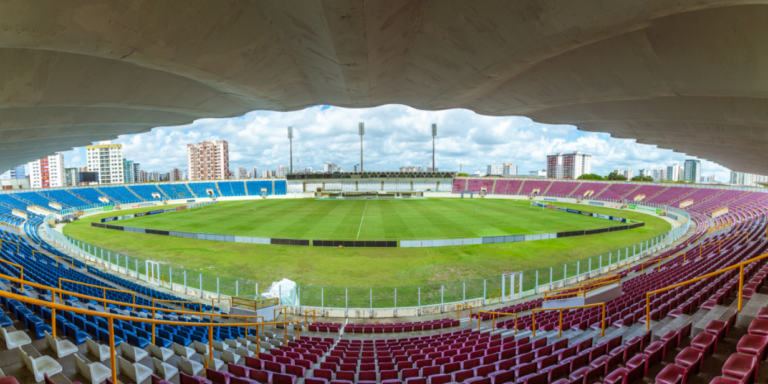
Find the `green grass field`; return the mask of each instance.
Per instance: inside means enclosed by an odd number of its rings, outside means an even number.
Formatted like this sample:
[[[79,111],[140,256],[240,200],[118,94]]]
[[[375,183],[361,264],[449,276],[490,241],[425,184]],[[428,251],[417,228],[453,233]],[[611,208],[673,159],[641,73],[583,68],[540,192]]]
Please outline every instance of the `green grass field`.
[[[340,201],[299,199],[291,200],[276,200],[223,202],[192,211],[180,211],[120,221],[119,225],[166,230],[274,238],[352,240],[473,238],[478,237],[544,233],[612,227],[622,224],[612,221],[557,211],[531,207],[528,201],[518,201],[487,199],[459,199]]]
[[[585,271],[590,256],[593,268],[597,268],[601,256],[606,265],[611,251],[614,262],[617,249],[628,246],[632,255],[632,244],[666,233],[671,226],[662,219],[632,211],[621,211],[601,207],[556,203],[596,213],[611,214],[645,222],[645,227],[603,234],[526,242],[450,247],[416,248],[339,248],[262,245],[195,240],[130,233],[91,227],[90,223],[105,217],[157,209],[153,207],[91,216],[65,226],[64,233],[76,239],[133,257],[161,262],[164,268],[173,267],[174,282],[181,284],[181,268],[187,269],[191,286],[197,286],[196,275],[200,273],[233,278],[221,280],[222,294],[234,294],[234,278],[258,282],[263,291],[276,280],[287,278],[302,284],[302,300],[305,305],[319,305],[320,286],[324,286],[325,306],[344,306],[344,289],[349,286],[349,307],[368,307],[369,287],[374,287],[374,307],[393,307],[393,287],[397,286],[397,306],[415,305],[417,285],[421,285],[422,305],[439,302],[440,283],[451,282],[445,285],[446,301],[461,297],[462,280],[467,282],[467,297],[481,297],[484,277],[489,292],[499,286],[501,273],[525,271],[525,290],[534,286],[534,270],[538,270],[541,283],[549,281],[550,266],[554,266],[552,276],[555,281],[563,277],[563,264],[567,263],[569,277],[576,273],[576,260],[581,260],[581,272]],[[275,200],[221,203],[215,208],[210,206],[198,211],[171,213],[133,220],[119,221],[119,225],[144,226],[156,229],[243,235],[317,238],[323,236],[355,238],[358,230],[368,238],[408,233],[415,237],[467,237],[508,233],[531,233],[602,227],[614,224],[610,221],[548,210],[530,208],[527,201],[480,199],[433,199],[425,201],[369,202],[363,219],[362,212],[348,215],[347,223],[319,212],[335,212],[340,205],[347,212],[358,212],[360,201]],[[323,225],[302,224],[298,211],[324,218]],[[382,216],[383,206],[392,206],[398,215],[409,215],[408,220]],[[204,278],[204,289],[216,291],[215,278]],[[375,212],[380,216],[375,231],[373,219],[368,227],[368,216]],[[267,210],[271,210],[272,221],[260,221]],[[245,214],[233,212],[234,207],[247,210]]]

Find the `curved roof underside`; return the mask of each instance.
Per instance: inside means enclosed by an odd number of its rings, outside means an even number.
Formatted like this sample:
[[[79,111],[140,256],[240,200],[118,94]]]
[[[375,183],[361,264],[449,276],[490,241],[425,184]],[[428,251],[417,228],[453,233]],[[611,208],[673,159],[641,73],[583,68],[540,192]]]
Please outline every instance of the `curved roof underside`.
[[[582,0],[418,1],[396,0],[273,0],[109,0],[0,0],[0,147],[0,170],[59,151],[124,134],[145,132],[156,126],[186,124],[198,118],[238,116],[253,110],[290,111],[321,104],[349,107],[367,107],[396,103],[426,110],[466,108],[485,115],[523,115],[540,122],[573,124],[586,131],[603,132],[708,159],[735,170],[765,174],[768,154],[768,0]]]

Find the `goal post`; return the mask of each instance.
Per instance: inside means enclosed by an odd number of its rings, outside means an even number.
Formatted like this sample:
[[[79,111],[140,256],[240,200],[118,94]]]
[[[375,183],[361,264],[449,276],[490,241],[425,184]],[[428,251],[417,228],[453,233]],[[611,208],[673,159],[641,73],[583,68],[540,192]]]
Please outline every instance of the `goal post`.
[[[461,198],[464,198],[465,194],[468,194],[470,199],[473,198],[473,191],[462,191],[461,194]]]

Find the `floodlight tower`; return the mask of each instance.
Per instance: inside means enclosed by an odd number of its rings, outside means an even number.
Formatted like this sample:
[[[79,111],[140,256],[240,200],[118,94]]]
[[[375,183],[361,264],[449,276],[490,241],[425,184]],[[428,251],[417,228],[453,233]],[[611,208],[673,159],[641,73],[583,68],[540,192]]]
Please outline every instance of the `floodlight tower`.
[[[287,132],[288,131],[289,144],[290,150],[290,165],[289,174],[292,174],[293,172],[292,163],[293,165],[292,158],[292,144],[293,132],[293,128],[290,126],[289,125]]]
[[[364,172],[363,161],[363,137],[365,132],[364,123],[360,121],[359,126],[359,131],[361,147],[361,152],[360,157],[361,155],[360,168],[360,173]]]
[[[433,146],[432,157],[432,173],[436,172],[435,165],[435,138],[437,134],[437,127],[435,123],[433,123],[432,126],[432,142]]]

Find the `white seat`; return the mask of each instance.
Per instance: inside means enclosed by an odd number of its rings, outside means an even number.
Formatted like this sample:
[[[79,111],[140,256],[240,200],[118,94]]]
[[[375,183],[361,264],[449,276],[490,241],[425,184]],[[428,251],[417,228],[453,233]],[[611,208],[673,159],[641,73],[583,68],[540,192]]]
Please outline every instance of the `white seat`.
[[[214,350],[220,351],[224,351],[229,349],[229,346],[226,345],[220,341],[214,340],[213,341],[213,346]]]
[[[213,362],[213,369],[218,370],[224,365],[224,362],[221,360],[214,357]],[[209,356],[207,353],[203,355],[203,361],[209,361]]]
[[[145,380],[150,377],[152,373],[151,369],[145,366],[138,363],[132,363],[127,360],[121,356],[118,356],[118,368],[119,372],[124,374],[134,380],[137,384],[141,384]]]
[[[264,351],[264,349],[256,345],[258,344],[253,343],[252,344],[248,346],[248,349],[253,352],[256,353],[263,353]]]
[[[178,369],[171,365],[163,362],[163,361],[153,357],[152,362],[153,360],[154,373],[164,380],[168,380],[174,376],[178,373]]]
[[[240,360],[241,356],[234,353],[230,351],[223,351],[221,355],[221,360],[227,363],[237,364]]]
[[[227,339],[223,341],[226,345],[235,350],[239,347],[240,347],[240,343],[233,339]]]
[[[198,341],[194,341],[193,344],[194,349],[197,353],[201,354],[205,354],[208,352],[209,348],[207,344],[202,343]]]
[[[167,360],[175,354],[169,349],[152,344],[149,344],[149,351],[151,356],[159,359],[163,361]]]
[[[239,337],[235,340],[238,340],[236,341],[242,345],[242,346],[247,347],[249,346],[251,342],[245,338]]]
[[[254,353],[254,352],[251,351],[242,346],[237,349],[236,354],[242,356],[253,357]]]
[[[172,346],[173,350],[175,354],[182,357],[191,358],[195,353],[195,351],[191,348],[185,347],[177,343],[173,343]]]
[[[22,348],[18,348],[20,361],[22,361],[24,366],[26,366],[34,376],[36,382],[40,382],[44,380],[44,374],[48,374],[49,377],[61,372],[62,372],[62,366],[52,358],[48,356],[44,356],[34,359],[30,357],[27,353],[22,350]]]
[[[72,354],[78,351],[78,348],[74,344],[67,340],[59,340],[50,335],[46,330],[45,332],[45,338],[48,345],[50,347],[55,351],[59,359]]]
[[[108,346],[100,344],[90,338],[86,338],[86,343],[88,352],[102,362],[110,358],[110,349]]]
[[[180,371],[186,374],[194,376],[201,372],[204,368],[203,364],[194,361],[182,356],[178,364]]]
[[[121,342],[120,347],[122,354],[129,359],[135,362],[139,362],[148,356],[147,352],[139,348],[132,346],[126,342]]]
[[[111,370],[99,362],[96,362],[88,364],[79,354],[75,354],[75,364],[76,372],[84,377],[93,384],[100,384],[111,376]]]
[[[21,331],[16,331],[8,333],[4,328],[0,327],[0,335],[5,341],[7,349],[10,350],[24,345],[31,344],[32,340],[25,332]]]

